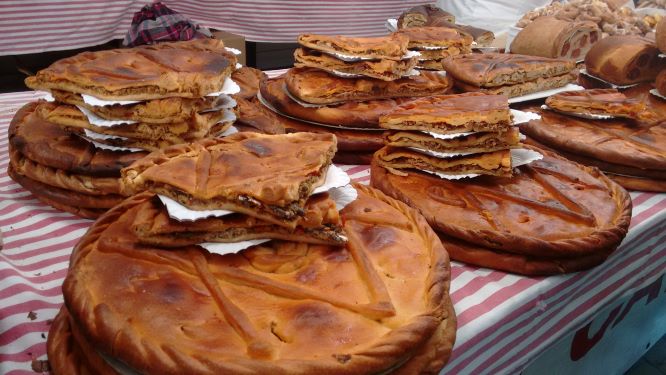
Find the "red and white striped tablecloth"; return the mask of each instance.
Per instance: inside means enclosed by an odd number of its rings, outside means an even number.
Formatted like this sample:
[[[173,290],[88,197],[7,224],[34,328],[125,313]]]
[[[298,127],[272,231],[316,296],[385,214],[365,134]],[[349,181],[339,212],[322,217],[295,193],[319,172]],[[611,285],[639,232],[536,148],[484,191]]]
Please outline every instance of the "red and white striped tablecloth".
[[[385,21],[389,18],[394,18],[410,7],[435,1],[413,0],[391,0],[369,1],[347,0],[283,0],[279,1],[263,0],[209,1],[188,0],[162,0],[167,6],[204,26],[243,35],[248,41],[261,42],[295,42],[298,35],[304,33],[337,34],[356,36],[380,36],[386,34]],[[122,39],[129,28],[133,14],[151,0],[64,0],[14,1],[0,0],[0,55],[11,55],[80,48],[102,44],[113,39]]]
[[[452,262],[451,295],[458,318],[458,333],[453,355],[444,372],[455,373],[517,373],[539,354],[563,336],[585,324],[597,311],[649,284],[666,272],[666,194],[632,193],[634,207],[631,228],[623,244],[604,264],[586,272],[547,278],[529,278]],[[92,223],[55,210],[39,202],[7,176],[8,154],[7,128],[15,111],[26,102],[38,98],[39,94],[28,92],[0,95],[0,228],[4,237],[4,249],[0,251],[0,374],[31,374],[31,359],[45,359],[45,343],[50,321],[62,305],[61,284],[66,272],[71,249]],[[355,181],[368,182],[369,174],[367,166],[343,166]],[[34,319],[28,318],[29,311],[34,313]]]

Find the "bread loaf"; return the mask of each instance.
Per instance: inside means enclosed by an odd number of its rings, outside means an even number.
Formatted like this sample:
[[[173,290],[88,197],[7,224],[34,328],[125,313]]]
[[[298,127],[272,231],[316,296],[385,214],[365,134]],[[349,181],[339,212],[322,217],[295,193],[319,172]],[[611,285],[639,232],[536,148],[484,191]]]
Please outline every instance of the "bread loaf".
[[[643,82],[654,81],[663,64],[658,56],[659,51],[651,41],[645,38],[636,36],[612,36],[599,41],[590,49],[585,58],[587,73],[611,83],[618,85],[628,85]]]
[[[594,22],[586,21],[566,21],[557,19],[553,17],[546,16],[538,18],[521,30],[511,44],[510,49],[512,53],[553,58],[570,58],[578,60],[583,58],[594,43],[600,38],[601,32]]]

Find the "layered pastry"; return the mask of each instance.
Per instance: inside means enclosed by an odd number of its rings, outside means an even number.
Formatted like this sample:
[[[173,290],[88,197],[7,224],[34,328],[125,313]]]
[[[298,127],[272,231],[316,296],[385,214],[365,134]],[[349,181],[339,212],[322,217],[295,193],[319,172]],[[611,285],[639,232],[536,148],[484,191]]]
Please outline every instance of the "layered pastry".
[[[423,150],[397,148],[388,146],[379,150],[374,154],[378,164],[397,175],[407,175],[401,170],[410,169],[452,175],[459,175],[480,174],[507,177],[512,176],[511,150],[505,150],[476,154],[448,157],[441,157],[434,153]]]
[[[481,93],[466,93],[466,94],[438,96],[419,99],[402,105],[390,113],[380,117],[380,126],[387,129],[398,130],[412,130],[432,132],[442,134],[449,134],[471,132],[497,132],[509,130],[512,124],[511,115],[506,96],[498,95],[488,95]]]
[[[297,48],[294,53],[295,62],[294,67],[308,67],[321,69],[334,74],[346,77],[351,77],[364,76],[389,81],[398,79],[408,74],[416,65],[418,61],[416,57],[405,59],[358,60],[354,61],[345,61],[326,53],[317,50],[306,48]]]
[[[103,106],[91,105],[85,102],[81,94],[53,89],[51,93],[57,102],[84,108],[103,119],[110,120],[134,122],[141,122],[155,124],[166,124],[196,120],[199,113],[214,110],[221,106],[228,107],[230,98],[228,95],[210,96],[199,98],[168,97],[129,104],[116,104]]]
[[[510,47],[511,53],[552,58],[567,58],[581,61],[594,43],[601,38],[601,31],[595,23],[590,21],[566,21],[551,17],[540,17],[529,24],[517,34]]]
[[[47,121],[57,124],[67,131],[97,142],[122,147],[136,147],[148,150],[155,150],[170,145],[183,143],[208,136],[214,136],[223,132],[230,127],[235,119],[233,112],[228,112],[224,109],[197,114],[192,118],[180,123],[155,124],[149,123],[135,123],[110,126],[93,125],[81,110],[74,106],[54,103],[42,102],[36,108],[37,115]]]
[[[468,154],[490,152],[515,148],[520,145],[520,137],[518,129],[514,127],[504,132],[476,132],[463,136],[452,138],[438,138],[436,133],[405,131],[399,131],[387,132],[385,135],[385,141],[388,146],[426,150],[430,150],[435,152],[453,154]]]
[[[657,75],[664,66],[663,62],[658,56],[660,52],[653,42],[646,38],[635,36],[612,36],[601,40],[592,47],[585,58],[585,65],[588,74],[615,85],[629,85],[644,82],[654,81]]]
[[[11,121],[8,133],[9,137],[9,145],[23,156],[39,164],[64,171],[70,173],[88,175],[98,177],[120,177],[120,170],[145,156],[147,152],[116,151],[98,148],[88,141],[65,131],[56,124],[46,121],[36,115],[37,101],[27,104],[20,109]]]
[[[408,47],[419,52],[418,60],[419,60],[418,66],[423,68],[441,70],[442,68],[441,62],[443,58],[456,55],[470,53],[471,51],[472,37],[453,28],[441,27],[419,27],[415,28],[402,29],[395,32],[409,37],[409,43]]]
[[[333,36],[309,34],[301,34],[298,38],[298,43],[303,46],[309,49],[338,56],[368,59],[379,60],[402,60],[407,52],[407,46],[409,41],[405,36],[392,34],[384,37],[364,38],[340,36]]]
[[[130,195],[146,190],[168,197],[193,210],[223,209],[246,214],[282,226],[294,228],[299,217],[303,215],[305,202],[315,188],[323,183],[327,170],[336,151],[336,138],[329,134],[299,133],[272,136],[253,133],[237,133],[223,139],[206,139],[190,144],[175,145],[153,153],[122,170],[123,187]]]
[[[596,264],[601,261],[620,244],[627,232],[631,218],[631,199],[628,193],[595,168],[586,167],[546,150],[528,147],[542,154],[543,159],[524,166],[510,179],[487,176],[471,179],[448,180],[415,171],[405,170],[407,177],[399,176],[391,173],[382,167],[381,154],[376,155],[371,168],[371,185],[419,210],[434,229],[443,234],[466,242],[472,245],[496,251],[501,254],[520,255],[552,260],[566,258],[580,259],[598,254],[604,254]],[[514,273],[521,270],[508,269]]]
[[[280,113],[298,119],[344,128],[369,129],[378,129],[379,117],[391,111],[401,104],[413,101],[413,98],[403,98],[372,100],[359,102],[355,101],[348,101],[343,103],[318,107],[306,107],[300,104],[290,97],[285,90],[284,76],[262,82],[260,89],[262,99]]]
[[[469,54],[449,57],[442,62],[445,70],[454,77],[457,86],[466,91],[484,91],[489,93],[506,95],[510,97],[520,96],[535,92],[561,87],[573,81],[575,78],[572,72],[575,67],[575,61],[564,59],[555,59],[533,56],[487,53],[489,54]]]
[[[651,121],[656,119],[657,115],[648,109],[644,101],[636,98],[629,98],[615,89],[591,89],[585,90],[559,93],[551,96],[546,99],[546,105],[550,108],[564,113],[575,114],[586,114],[609,115],[615,117],[622,117],[645,121]]]
[[[338,245],[343,245],[347,240],[343,233],[339,216],[335,203],[325,192],[309,198],[306,203],[303,216],[298,218],[296,227],[292,229],[270,223],[248,215],[240,214],[233,214],[220,217],[212,217],[191,221],[180,221],[171,218],[165,208],[157,198],[144,202],[131,227],[140,242],[165,247],[178,247],[209,242],[228,243],[256,239],[278,239],[317,244]]]
[[[444,20],[451,23],[455,23],[455,16],[450,13],[445,11],[438,7],[431,4],[426,4],[413,7],[402,13],[398,20],[398,29],[426,26],[425,25],[436,20]]]
[[[418,97],[445,94],[452,89],[453,83],[451,78],[444,74],[424,72],[416,76],[402,78],[392,81],[387,81],[368,78],[346,79],[329,74],[321,70],[310,68],[292,68],[284,75],[284,82],[289,93],[298,100],[309,103],[322,104],[335,104],[348,101],[362,101],[403,97]]]
[[[56,353],[79,349],[105,357],[114,366],[121,364],[125,373],[237,373],[287,374],[304,372],[322,374],[374,374],[401,371],[407,366],[403,373],[438,373],[444,365],[453,345],[455,322],[449,300],[450,267],[445,249],[423,217],[406,205],[368,187],[358,186],[359,197],[340,213],[350,243],[345,247],[273,241],[230,255],[211,254],[196,246],[169,249],[141,244],[131,227],[153,195],[142,194],[126,200],[93,225],[73,251],[72,262],[63,286],[65,305],[70,315],[70,327],[81,332],[73,343],[56,339],[67,337],[59,318],[51,328],[48,351],[59,370],[70,357]]]
[[[26,79],[26,85],[32,89],[45,91],[58,90],[90,95],[96,98],[108,100],[128,100],[137,101],[163,98],[168,96],[190,98],[199,98],[221,90],[225,81],[236,68],[236,56],[226,50],[222,41],[213,39],[198,39],[198,40],[147,45],[132,48],[116,49],[92,52],[83,52],[72,57],[59,60],[47,68]]]

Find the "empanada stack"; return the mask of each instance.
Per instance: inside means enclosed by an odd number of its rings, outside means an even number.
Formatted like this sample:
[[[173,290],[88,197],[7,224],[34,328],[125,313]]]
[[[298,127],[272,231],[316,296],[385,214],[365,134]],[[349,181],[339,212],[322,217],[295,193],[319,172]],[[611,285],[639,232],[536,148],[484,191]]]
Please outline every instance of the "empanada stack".
[[[205,39],[83,53],[57,61],[47,68],[26,79],[26,85],[34,89],[48,92],[47,99],[27,105],[14,119],[14,135],[10,134],[11,152],[10,175],[44,202],[85,217],[95,217],[120,201],[119,181],[120,169],[151,151],[172,145],[221,135],[230,130],[235,118],[235,101],[230,95],[241,90],[231,78],[237,67],[234,51],[225,48],[221,40]],[[38,150],[49,137],[57,137],[50,154]],[[94,168],[90,167],[96,155],[103,155],[105,165],[96,164]]]
[[[518,129],[514,127],[507,97],[502,95],[488,95],[480,93],[461,94],[424,98],[400,106],[392,112],[380,117],[380,126],[389,130],[385,135],[386,146],[375,154],[375,159],[379,165],[397,174],[405,175],[401,170],[416,169],[434,174],[449,176],[471,176],[481,174],[508,177],[512,175],[511,149],[519,147],[520,139]]]

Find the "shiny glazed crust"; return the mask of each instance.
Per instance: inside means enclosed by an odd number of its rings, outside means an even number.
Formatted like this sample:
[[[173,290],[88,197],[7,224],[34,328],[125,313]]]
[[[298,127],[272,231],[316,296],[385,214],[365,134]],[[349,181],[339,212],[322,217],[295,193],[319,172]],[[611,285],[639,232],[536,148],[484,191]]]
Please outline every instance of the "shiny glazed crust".
[[[169,96],[196,98],[215,92],[220,91],[225,80],[235,69],[236,59],[234,55],[226,51],[222,41],[213,39],[199,39],[190,41],[163,43],[136,47],[83,53],[57,61],[47,68],[26,79],[26,85],[33,89],[47,91],[53,89],[91,95],[101,99],[122,100],[144,100],[157,99]]]
[[[335,136],[328,134],[300,133],[277,135],[266,135],[246,132],[237,133],[221,139],[206,139],[193,143],[172,146],[152,153],[121,171],[123,188],[130,195],[146,190],[165,195],[192,209],[226,209],[251,215],[279,225],[293,227],[307,199],[314,188],[322,183],[327,169],[337,149]]]
[[[607,176],[614,181],[628,190],[641,191],[648,191],[662,193],[666,193],[666,179],[654,179],[648,178],[613,174],[611,173],[607,173]]]
[[[404,362],[427,341],[446,316],[446,298],[450,277],[448,257],[438,238],[417,212],[369,187],[358,186],[359,199],[343,210],[342,217],[350,242],[346,249],[281,243],[273,244],[279,252],[276,259],[273,249],[261,246],[228,256],[209,255],[194,247],[166,251],[137,245],[126,224],[132,220],[136,206],[148,198],[146,194],[131,198],[101,217],[74,249],[70,270],[63,287],[66,306],[91,344],[140,372],[151,373],[261,373],[284,374],[327,373],[346,374],[379,373]],[[128,285],[124,281],[128,271],[133,274]],[[133,311],[131,324],[126,321],[129,311]]]
[[[659,49],[661,53],[666,53],[666,22],[662,17],[662,20],[656,25],[655,30],[656,33],[655,38],[656,44]]]
[[[91,209],[107,209],[116,205],[124,199],[122,195],[116,194],[94,195],[76,192],[45,184],[38,181],[17,173],[10,164],[7,170],[8,175],[16,182],[29,191],[36,197],[48,204],[52,206],[51,202],[59,202],[61,205],[80,208]]]
[[[147,154],[142,152],[113,151],[95,148],[93,144],[75,135],[68,133],[55,124],[42,120],[34,113],[38,102],[32,102],[23,106],[15,115],[10,124],[9,131],[9,144],[24,156],[37,163],[54,168],[77,174],[84,174],[99,177],[120,177],[120,169],[129,165]]]
[[[603,263],[616,247],[605,249],[593,254],[570,258],[551,258],[517,254],[495,250],[466,242],[443,234],[438,234],[452,259],[477,266],[530,276],[540,276],[555,275],[576,272],[591,268]]]
[[[663,69],[659,75],[657,77],[655,83],[656,88],[658,91],[662,96],[666,96],[666,69]]]
[[[595,254],[617,246],[626,235],[631,218],[631,200],[629,194],[621,187],[604,176],[598,169],[585,167],[544,150],[535,149],[544,155],[544,159],[516,169],[513,179],[485,176],[463,181],[448,181],[417,172],[409,172],[407,177],[393,175],[379,165],[377,154],[371,166],[371,185],[416,208],[423,214],[436,231],[481,246],[510,253],[549,258],[564,258]]]
[[[626,85],[654,80],[664,64],[658,56],[659,51],[651,40],[637,36],[612,36],[600,40],[590,50],[584,59],[587,73],[611,83],[619,85]]]
[[[307,67],[321,69],[333,73],[340,72],[346,74],[360,75],[372,78],[380,79],[386,81],[391,81],[399,79],[407,75],[416,65],[418,61],[416,57],[404,60],[364,60],[353,62],[346,62],[324,53],[315,50],[299,48],[294,51],[295,67]]]
[[[401,60],[407,51],[407,46],[409,39],[404,36],[392,34],[384,37],[363,38],[359,37],[333,36],[309,34],[301,34],[298,38],[298,43],[303,46],[322,52],[339,53],[356,56],[376,59]]]
[[[403,97],[416,97],[447,94],[452,88],[453,82],[449,76],[435,73],[423,72],[417,76],[401,78],[394,81],[386,81],[370,78],[363,78],[351,79],[338,77],[321,70],[309,68],[292,68],[284,75],[284,82],[289,93],[298,99],[308,103],[323,104],[334,104],[349,101],[362,101]]]
[[[523,83],[541,78],[547,78],[564,75],[571,72],[575,66],[575,62],[571,60],[512,54],[489,53],[487,54],[468,54],[449,57],[443,61],[444,69],[457,80],[473,86],[486,88]]]
[[[312,108],[304,107],[292,100],[284,91],[284,78],[263,81],[260,90],[263,99],[283,114],[307,121],[311,121],[341,127],[363,128],[374,129],[378,128],[379,117],[392,110],[400,104],[415,100],[411,98],[405,98],[374,100],[362,102],[347,102],[343,104]]]
[[[475,133],[465,136],[448,139],[442,139],[436,138],[427,133],[412,131],[393,131],[385,133],[385,142],[388,146],[399,147],[413,147],[440,152],[490,152],[517,147],[520,142],[519,132],[517,127],[512,127],[508,131],[499,133],[491,132],[483,132]]]
[[[611,163],[642,169],[648,169],[666,171],[666,144],[664,136],[666,132],[666,122],[646,123],[621,119],[613,120],[597,120],[581,119],[544,110],[538,110],[542,118],[521,125],[521,130],[528,136],[553,148]]]
[[[23,175],[30,179],[52,186],[81,193],[93,195],[120,194],[120,182],[119,178],[111,177],[97,177],[86,175],[74,174],[58,169],[42,165],[26,158],[10,146],[9,149],[10,163],[14,171],[18,174]]]

